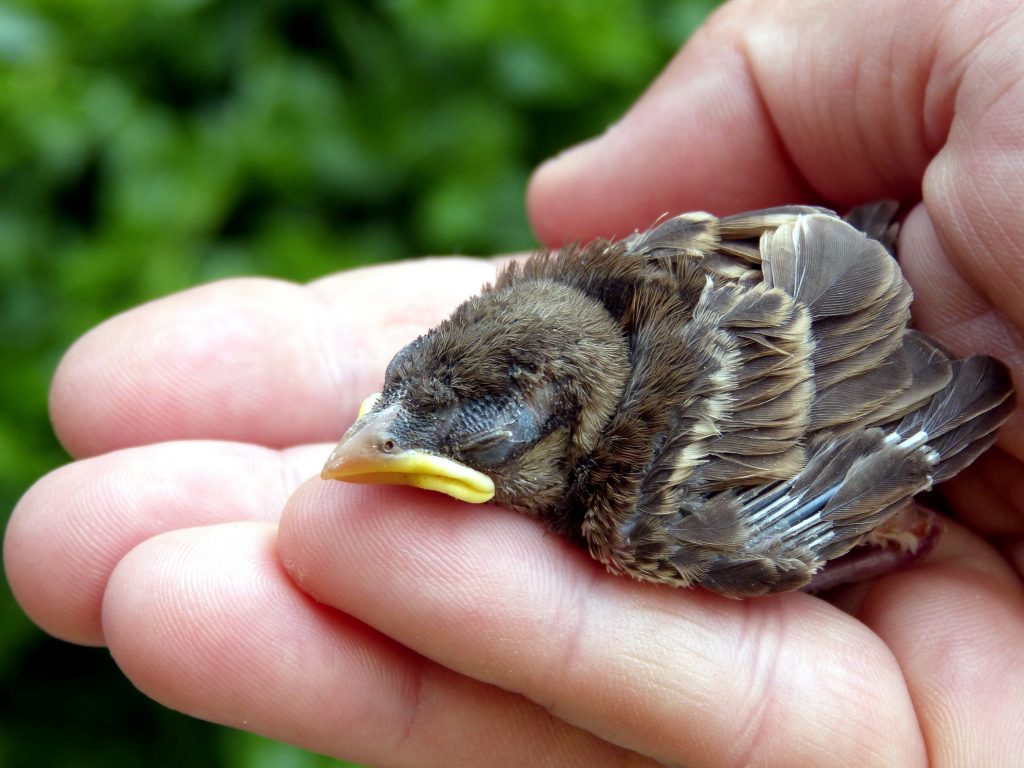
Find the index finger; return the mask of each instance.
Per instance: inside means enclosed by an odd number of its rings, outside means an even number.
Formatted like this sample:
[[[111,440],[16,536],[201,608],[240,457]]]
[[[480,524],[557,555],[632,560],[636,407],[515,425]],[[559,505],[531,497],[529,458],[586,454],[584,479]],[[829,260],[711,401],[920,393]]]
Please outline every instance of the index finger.
[[[352,419],[362,398],[379,387],[386,364],[397,350],[451,312],[454,306],[494,277],[494,266],[486,261],[453,258],[421,260],[357,270],[328,277],[305,286],[268,279],[234,279],[203,286],[143,305],[113,318],[89,332],[70,349],[58,368],[51,391],[51,415],[58,435],[70,454],[80,457],[131,446],[178,439],[221,439],[280,447],[336,439]]]

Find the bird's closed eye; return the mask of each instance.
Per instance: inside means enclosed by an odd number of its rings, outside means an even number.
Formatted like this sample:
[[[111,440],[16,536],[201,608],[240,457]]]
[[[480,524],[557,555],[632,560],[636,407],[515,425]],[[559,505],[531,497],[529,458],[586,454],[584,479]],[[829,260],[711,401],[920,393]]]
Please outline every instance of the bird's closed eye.
[[[494,428],[484,431],[469,435],[462,439],[456,447],[460,454],[471,459],[476,463],[486,466],[496,464],[507,459],[514,446],[512,439],[513,434],[510,430],[501,428]]]

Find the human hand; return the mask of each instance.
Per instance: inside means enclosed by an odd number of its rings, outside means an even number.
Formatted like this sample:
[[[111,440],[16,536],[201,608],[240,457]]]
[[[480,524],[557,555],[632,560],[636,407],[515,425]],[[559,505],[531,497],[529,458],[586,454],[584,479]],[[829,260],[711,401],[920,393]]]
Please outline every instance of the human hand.
[[[701,591],[666,590],[609,576],[589,558],[524,518],[412,490],[310,481],[363,395],[375,389],[390,355],[494,274],[486,263],[446,260],[359,271],[300,288],[266,281],[235,281],[194,290],[117,317],[82,339],[62,363],[52,394],[55,427],[77,461],[40,481],[19,505],[4,546],[11,583],[26,610],[48,631],[72,641],[107,644],[127,675],[149,695],[179,710],[355,760],[398,765],[784,764],[1009,764],[1024,751],[1018,722],[1024,709],[1021,510],[1013,485],[1024,451],[1017,415],[994,450],[947,489],[958,517],[924,565],[839,595],[841,607],[798,593],[735,603]],[[733,3],[704,28],[625,119],[602,139],[541,169],[531,187],[530,206],[539,234],[550,242],[632,231],[667,211],[706,208],[718,213],[778,203],[824,201],[836,207],[884,196],[924,197],[904,225],[901,262],[916,291],[915,317],[920,327],[959,351],[986,351],[1006,361],[1021,382],[1022,223],[1013,207],[1024,176],[1011,150],[1020,143],[1021,14],[955,6],[929,16],[931,4],[833,3],[812,5]],[[1003,538],[1005,558],[988,540]]]

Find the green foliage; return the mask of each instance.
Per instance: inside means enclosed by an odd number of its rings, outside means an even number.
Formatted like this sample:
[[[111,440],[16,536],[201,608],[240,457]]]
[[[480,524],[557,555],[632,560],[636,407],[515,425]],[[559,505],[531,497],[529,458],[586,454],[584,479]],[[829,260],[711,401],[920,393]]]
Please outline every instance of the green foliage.
[[[78,335],[118,310],[201,282],[239,274],[269,274],[300,281],[351,266],[426,253],[494,253],[533,246],[521,199],[531,167],[561,148],[605,129],[645,87],[711,6],[713,0],[523,0],[501,4],[471,0],[335,0],[15,0],[0,7],[0,382],[0,514],[4,518],[28,484],[66,458],[50,432],[46,412],[46,389],[59,356]],[[264,740],[199,723],[159,708],[131,689],[102,651],[78,649],[46,639],[27,622],[5,589],[0,591],[0,764],[61,766],[172,765],[214,766],[319,765],[322,759]]]

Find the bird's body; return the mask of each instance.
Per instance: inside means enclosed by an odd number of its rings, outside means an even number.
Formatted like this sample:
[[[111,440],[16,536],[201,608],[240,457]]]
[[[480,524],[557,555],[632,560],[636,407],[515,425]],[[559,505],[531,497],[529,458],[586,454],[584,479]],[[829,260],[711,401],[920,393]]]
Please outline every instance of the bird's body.
[[[544,253],[510,266],[482,294],[466,302],[445,322],[401,351],[390,364],[382,394],[346,435],[325,467],[324,476],[366,482],[401,482],[442,490],[472,500],[494,499],[581,543],[612,571],[659,583],[702,586],[735,597],[802,588],[825,562],[844,554],[889,521],[913,495],[956,473],[988,446],[1014,405],[1009,375],[999,362],[981,355],[955,361],[932,340],[908,328],[911,291],[890,252],[889,207],[863,208],[857,223],[868,235],[827,211],[797,206],[723,217],[688,213],[626,239]]]

